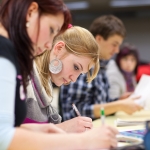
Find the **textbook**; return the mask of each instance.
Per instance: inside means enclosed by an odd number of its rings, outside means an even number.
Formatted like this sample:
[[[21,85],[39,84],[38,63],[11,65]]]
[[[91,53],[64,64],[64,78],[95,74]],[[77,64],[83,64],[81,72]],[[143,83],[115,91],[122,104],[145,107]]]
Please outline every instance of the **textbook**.
[[[115,124],[117,127],[128,126],[132,126],[141,125],[145,125],[146,121],[147,120],[132,120],[134,121],[128,120],[123,120],[118,118],[115,120]]]
[[[142,96],[137,100],[135,100],[135,104],[136,103],[142,106],[143,108],[144,106],[144,109],[150,110],[150,77],[149,75],[145,75],[146,74],[142,75],[142,76],[138,84],[137,85],[135,90],[131,96],[131,97],[140,96]]]

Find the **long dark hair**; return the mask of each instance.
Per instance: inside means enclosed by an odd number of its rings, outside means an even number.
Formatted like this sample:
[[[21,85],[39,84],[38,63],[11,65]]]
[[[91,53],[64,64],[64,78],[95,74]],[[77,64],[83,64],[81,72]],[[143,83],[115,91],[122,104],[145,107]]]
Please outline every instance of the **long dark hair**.
[[[135,46],[132,45],[128,43],[124,43],[126,44],[122,45],[121,49],[120,47],[120,52],[117,54],[116,59],[116,63],[120,70],[121,70],[120,61],[121,59],[127,56],[131,55],[135,57],[137,63],[135,69],[134,70],[134,74],[138,73],[137,72],[138,67],[139,63],[139,60],[138,51]]]
[[[39,19],[42,14],[54,14],[63,13],[64,15],[64,23],[62,27],[61,32],[65,31],[67,28],[71,20],[71,16],[69,11],[65,5],[62,0],[4,0],[1,6],[0,11],[0,21],[6,30],[7,30],[9,38],[13,43],[16,49],[17,53],[18,60],[20,67],[21,73],[23,77],[23,84],[25,89],[27,83],[28,75],[30,75],[32,70],[33,52],[34,50],[32,46],[33,45],[31,40],[28,35],[26,28],[26,17],[28,9],[32,2],[36,2],[38,4],[39,8]]]

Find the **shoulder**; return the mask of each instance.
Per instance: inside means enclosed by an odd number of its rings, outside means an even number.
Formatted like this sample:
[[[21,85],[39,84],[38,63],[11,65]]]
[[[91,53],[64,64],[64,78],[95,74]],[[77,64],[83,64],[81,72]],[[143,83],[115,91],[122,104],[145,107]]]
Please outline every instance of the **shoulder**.
[[[106,68],[106,73],[109,74],[113,74],[120,73],[120,71],[115,61],[114,60],[110,60],[107,65]]]
[[[107,65],[106,73],[109,79],[110,78],[116,78],[118,80],[120,77],[122,80],[123,76],[116,63],[114,60],[110,60],[108,64]]]

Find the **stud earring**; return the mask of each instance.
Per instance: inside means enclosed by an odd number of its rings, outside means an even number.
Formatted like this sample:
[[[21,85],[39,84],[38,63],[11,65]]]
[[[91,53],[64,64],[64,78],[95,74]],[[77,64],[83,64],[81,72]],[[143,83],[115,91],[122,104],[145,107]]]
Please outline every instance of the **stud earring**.
[[[59,59],[55,58],[55,59],[51,61],[49,65],[49,69],[51,73],[56,74],[60,73],[62,70],[62,63]]]
[[[26,27],[29,28],[30,24],[29,22],[26,22]]]

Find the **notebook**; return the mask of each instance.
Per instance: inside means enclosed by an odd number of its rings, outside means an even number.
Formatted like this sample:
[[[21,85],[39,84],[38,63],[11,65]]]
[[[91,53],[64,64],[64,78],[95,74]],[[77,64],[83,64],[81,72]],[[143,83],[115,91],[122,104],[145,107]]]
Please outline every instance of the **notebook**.
[[[117,118],[115,121],[115,125],[118,127],[126,126],[130,126],[143,125],[144,126],[146,122],[146,120],[132,120],[134,121],[128,120],[124,120]]]

